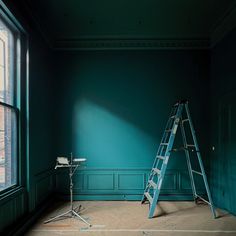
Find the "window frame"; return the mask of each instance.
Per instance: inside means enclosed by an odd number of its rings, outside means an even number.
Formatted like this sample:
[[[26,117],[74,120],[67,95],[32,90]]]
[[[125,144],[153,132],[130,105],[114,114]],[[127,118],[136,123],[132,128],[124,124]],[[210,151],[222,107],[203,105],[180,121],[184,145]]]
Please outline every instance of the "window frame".
[[[11,185],[12,186],[7,187],[4,189],[0,190],[0,194],[4,193],[20,185],[19,178],[19,173],[20,175],[19,168],[19,160],[20,162],[19,155],[19,123],[19,116],[20,110],[18,108],[6,103],[4,103],[0,101],[0,106],[5,107],[11,110],[13,110],[16,116],[16,183]]]
[[[28,58],[28,34],[18,21],[8,9],[2,1],[0,1],[0,18],[13,34],[14,51],[13,62],[13,68],[14,72],[13,77],[13,100],[12,104],[5,103],[0,101],[0,105],[4,106],[11,110],[13,110],[16,116],[16,179],[16,183],[0,191],[0,200],[13,191],[23,188],[27,186],[27,182],[26,181],[28,173],[27,163],[28,159],[28,134],[29,130],[28,123],[28,66],[29,63]],[[21,173],[25,173],[24,175]]]

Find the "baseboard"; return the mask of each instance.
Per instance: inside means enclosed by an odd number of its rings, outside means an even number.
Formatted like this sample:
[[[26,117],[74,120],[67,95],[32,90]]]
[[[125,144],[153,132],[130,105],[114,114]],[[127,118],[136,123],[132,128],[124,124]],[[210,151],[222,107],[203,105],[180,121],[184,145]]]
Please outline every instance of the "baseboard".
[[[42,214],[53,202],[54,199],[53,195],[50,195],[49,197],[40,204],[37,207],[37,208],[28,214],[20,220],[19,220],[17,224],[12,225],[8,227],[3,231],[1,235],[8,236],[21,236],[25,234],[25,233],[32,225]]]
[[[128,200],[129,201],[140,201],[142,197],[142,195],[131,195],[133,194],[127,195],[121,195],[123,194],[117,195],[119,194],[113,195],[90,195],[82,194],[80,195],[74,195],[73,198],[76,201],[120,201]],[[159,200],[168,201],[189,201],[193,200],[193,195],[191,194],[162,194],[161,196],[160,194]],[[70,196],[66,194],[57,194],[57,198],[63,200],[69,200],[70,198]]]

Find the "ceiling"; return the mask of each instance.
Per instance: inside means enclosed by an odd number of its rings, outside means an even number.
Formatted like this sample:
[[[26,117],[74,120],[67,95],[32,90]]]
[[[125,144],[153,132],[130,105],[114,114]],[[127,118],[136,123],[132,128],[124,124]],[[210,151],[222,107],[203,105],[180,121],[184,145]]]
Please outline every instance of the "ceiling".
[[[108,0],[59,0],[44,0],[38,1],[28,0],[24,0],[45,35],[53,41],[62,40],[85,39],[204,39],[208,38],[216,26],[228,12],[231,7],[235,4],[236,0],[120,0],[116,1]]]

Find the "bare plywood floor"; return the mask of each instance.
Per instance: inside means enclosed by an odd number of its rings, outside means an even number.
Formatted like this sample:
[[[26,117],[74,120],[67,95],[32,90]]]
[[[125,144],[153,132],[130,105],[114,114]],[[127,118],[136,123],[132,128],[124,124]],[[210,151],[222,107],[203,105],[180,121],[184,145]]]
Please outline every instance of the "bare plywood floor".
[[[86,224],[79,220],[70,218],[46,224],[42,223],[47,219],[64,212],[69,209],[69,203],[61,202],[56,203],[48,211],[29,231],[26,236],[52,236],[60,235],[73,236],[77,235],[86,236],[119,236],[123,235],[138,236],[170,236],[190,235],[197,236],[216,236],[227,235],[229,236],[236,235],[236,218],[230,214],[221,210],[217,210],[218,218],[213,220],[210,209],[207,205],[196,205],[192,202],[185,202],[163,201],[159,202],[156,212],[156,217],[152,219],[147,219],[149,204],[140,205],[140,202],[128,201],[83,201],[79,202],[75,202],[75,206],[82,205],[81,216],[85,217],[93,226],[89,228]]]

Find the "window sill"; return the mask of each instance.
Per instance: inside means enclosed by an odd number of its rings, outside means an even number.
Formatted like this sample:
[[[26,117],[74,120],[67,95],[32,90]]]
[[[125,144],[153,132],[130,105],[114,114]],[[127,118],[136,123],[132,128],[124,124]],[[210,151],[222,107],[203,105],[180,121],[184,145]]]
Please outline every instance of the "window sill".
[[[25,188],[21,186],[16,186],[14,187],[13,187],[1,193],[0,194],[0,205],[1,205],[13,198],[14,198],[18,195],[22,194],[25,190]]]

